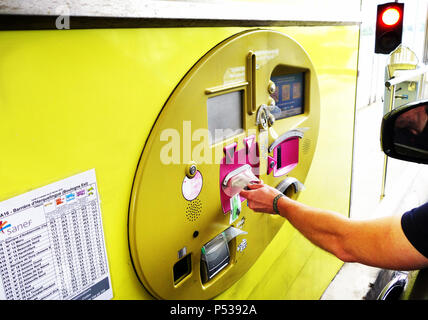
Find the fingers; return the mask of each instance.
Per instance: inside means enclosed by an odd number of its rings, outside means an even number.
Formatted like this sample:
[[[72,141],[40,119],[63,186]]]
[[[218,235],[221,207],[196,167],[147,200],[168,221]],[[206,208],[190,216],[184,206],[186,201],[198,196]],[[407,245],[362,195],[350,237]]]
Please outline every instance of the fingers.
[[[246,189],[243,189],[240,193],[241,196],[247,199],[248,199],[248,197],[252,192],[253,191],[261,188],[265,186],[264,185],[259,183],[254,183],[256,184],[249,184]]]
[[[240,196],[246,198],[244,199],[248,199],[248,195],[252,192],[246,190],[242,190],[239,194]]]
[[[248,187],[247,185],[248,189],[253,190],[258,189],[264,187],[264,184],[256,183],[252,184],[249,184]]]

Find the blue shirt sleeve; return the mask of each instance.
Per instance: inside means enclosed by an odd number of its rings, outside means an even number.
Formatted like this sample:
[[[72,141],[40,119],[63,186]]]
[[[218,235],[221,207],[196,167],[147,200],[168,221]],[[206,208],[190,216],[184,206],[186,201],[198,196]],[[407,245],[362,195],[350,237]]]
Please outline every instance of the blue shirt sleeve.
[[[402,229],[407,238],[412,245],[423,255],[428,258],[428,202],[420,206],[404,213],[401,219],[401,223]]]

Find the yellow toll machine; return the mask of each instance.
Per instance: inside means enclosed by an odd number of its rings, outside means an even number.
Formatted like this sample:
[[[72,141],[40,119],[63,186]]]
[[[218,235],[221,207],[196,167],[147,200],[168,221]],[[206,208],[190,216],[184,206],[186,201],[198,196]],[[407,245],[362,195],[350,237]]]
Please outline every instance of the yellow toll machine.
[[[153,127],[142,154],[132,192],[129,222],[129,239],[133,262],[138,275],[145,286],[155,296],[161,298],[211,298],[228,288],[249,269],[277,233],[284,221],[282,217],[255,213],[242,203],[245,199],[239,196],[240,189],[257,177],[291,194],[300,189],[310,167],[317,141],[319,120],[319,93],[317,76],[308,55],[296,42],[283,34],[269,30],[253,30],[239,33],[219,44],[204,56],[186,75],[169,98]]]
[[[314,246],[281,217],[253,212],[238,192],[249,183],[262,180],[298,201],[348,214],[349,210],[359,27],[358,22],[320,21],[286,23],[254,22],[257,27],[221,25],[150,28],[150,20],[142,27],[127,24],[122,28],[109,20],[96,28],[74,29],[71,16],[71,30],[37,30],[15,26],[0,32],[0,132],[2,139],[2,155],[0,159],[0,245],[2,298],[119,299],[318,299],[343,263]],[[22,275],[17,286],[10,279],[17,274]],[[19,254],[12,261],[11,250],[18,250]]]

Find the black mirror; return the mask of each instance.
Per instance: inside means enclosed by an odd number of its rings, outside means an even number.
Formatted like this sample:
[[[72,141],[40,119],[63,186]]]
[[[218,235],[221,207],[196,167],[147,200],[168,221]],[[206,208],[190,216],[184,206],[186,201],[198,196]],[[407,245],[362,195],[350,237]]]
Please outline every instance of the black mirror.
[[[420,163],[428,164],[428,100],[424,100],[408,104],[400,107],[388,113],[383,117],[381,129],[381,146],[386,155],[390,157],[402,160]]]

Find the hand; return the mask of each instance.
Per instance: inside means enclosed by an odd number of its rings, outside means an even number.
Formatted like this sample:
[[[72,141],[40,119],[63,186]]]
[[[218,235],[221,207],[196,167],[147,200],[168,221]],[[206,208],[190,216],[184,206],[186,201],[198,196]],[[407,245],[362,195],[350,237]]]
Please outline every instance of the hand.
[[[273,207],[273,200],[277,195],[281,193],[281,192],[274,188],[268,185],[261,183],[256,184],[252,184],[248,185],[248,190],[242,190],[240,193],[241,196],[247,199],[248,204],[249,208],[255,211],[267,213],[274,214]]]

